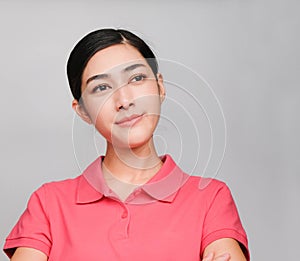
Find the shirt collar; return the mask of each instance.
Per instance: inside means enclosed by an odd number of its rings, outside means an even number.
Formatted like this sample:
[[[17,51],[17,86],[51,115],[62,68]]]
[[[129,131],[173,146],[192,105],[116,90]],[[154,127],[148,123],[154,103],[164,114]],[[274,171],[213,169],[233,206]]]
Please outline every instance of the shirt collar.
[[[163,162],[163,164],[159,171],[145,184],[139,188],[130,196],[126,199],[125,203],[134,204],[143,204],[159,200],[159,201],[172,202],[181,186],[186,182],[189,176],[180,169],[173,160],[169,154],[160,157]],[[100,156],[85,169],[79,182],[77,194],[77,203],[90,203],[99,200],[104,196],[113,198],[117,198],[116,194],[107,186],[102,173],[101,162],[104,158],[104,156]]]

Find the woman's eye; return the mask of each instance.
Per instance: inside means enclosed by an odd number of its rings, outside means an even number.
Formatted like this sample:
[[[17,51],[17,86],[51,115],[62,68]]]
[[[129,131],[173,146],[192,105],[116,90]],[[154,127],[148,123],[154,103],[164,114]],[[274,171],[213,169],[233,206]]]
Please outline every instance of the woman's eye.
[[[144,75],[136,75],[138,76],[134,76],[131,81],[132,82],[138,82],[143,80],[147,77]]]
[[[93,89],[93,93],[98,92],[107,91],[105,90],[111,89],[111,87],[107,85],[99,85],[94,88]]]

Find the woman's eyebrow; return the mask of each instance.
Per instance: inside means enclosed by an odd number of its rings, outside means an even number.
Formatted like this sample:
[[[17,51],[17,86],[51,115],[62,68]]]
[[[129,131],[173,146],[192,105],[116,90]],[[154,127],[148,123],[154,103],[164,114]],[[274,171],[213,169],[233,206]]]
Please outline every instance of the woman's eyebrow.
[[[100,74],[92,76],[86,81],[86,85],[90,82],[94,80],[103,79],[109,78],[110,75],[105,73],[106,74]],[[144,64],[134,64],[130,65],[122,70],[122,72],[128,72],[133,70],[139,67],[146,67],[146,65]]]
[[[89,80],[86,81],[86,85],[90,82],[94,80],[108,78],[109,76],[109,74],[97,74],[99,75],[95,75],[87,79]]]

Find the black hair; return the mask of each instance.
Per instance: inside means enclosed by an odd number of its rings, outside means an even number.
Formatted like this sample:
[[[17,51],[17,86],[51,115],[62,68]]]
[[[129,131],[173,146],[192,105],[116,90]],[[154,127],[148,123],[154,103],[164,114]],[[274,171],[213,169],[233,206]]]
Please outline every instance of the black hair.
[[[122,44],[126,43],[136,48],[146,60],[149,65],[154,73],[155,77],[158,71],[158,64],[156,58],[154,54],[148,45],[140,38],[134,34],[126,30],[120,29],[114,29],[106,28],[91,32],[82,38],[75,46],[71,52],[67,64],[67,75],[71,91],[74,98],[79,101],[81,94],[82,76],[84,69],[91,58],[95,53],[110,46],[118,44]]]

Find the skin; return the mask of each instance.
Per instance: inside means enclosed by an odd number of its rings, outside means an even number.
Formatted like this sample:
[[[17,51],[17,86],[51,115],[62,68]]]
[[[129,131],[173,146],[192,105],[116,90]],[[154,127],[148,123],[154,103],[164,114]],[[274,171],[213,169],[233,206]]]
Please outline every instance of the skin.
[[[96,53],[88,62],[82,76],[82,101],[73,100],[72,107],[81,118],[89,124],[93,124],[98,131],[107,140],[107,148],[103,164],[106,170],[122,181],[137,184],[142,184],[148,181],[161,167],[162,163],[156,152],[153,141],[153,133],[159,120],[160,108],[165,96],[165,90],[161,74],[154,75],[146,61],[135,48],[127,44],[119,44],[107,48]],[[242,261],[246,260],[236,240],[228,238],[213,241],[204,251],[203,261]],[[13,256],[11,261],[46,261],[47,257],[44,253],[31,248],[19,247]],[[118,122],[133,114],[142,115],[133,126],[124,126]],[[135,69],[124,72],[124,68],[139,64]],[[103,78],[103,74],[110,76]]]
[[[228,261],[226,260],[235,261],[246,261],[246,259],[237,241],[231,238],[223,238],[213,242],[210,244],[205,248],[202,261]]]
[[[11,261],[47,261],[48,259],[46,255],[42,252],[38,250],[32,248],[20,247],[18,248],[17,248],[12,258],[11,257]]]
[[[159,73],[156,80],[155,76],[146,61],[138,51],[132,46],[125,44],[121,44],[112,46],[100,51],[93,56],[88,63],[83,73],[82,80],[82,100],[80,104],[77,100],[73,100],[73,108],[83,120],[90,124],[93,124],[98,131],[107,141],[107,148],[105,158],[103,162],[105,168],[122,181],[132,183],[141,184],[147,182],[160,168],[162,163],[156,152],[153,141],[153,133],[158,123],[160,112],[160,107],[165,95],[162,76]],[[115,123],[125,117],[136,113],[138,114],[145,113],[140,121],[130,128],[122,127]],[[110,74],[109,78],[87,82],[91,77],[103,74]],[[135,64],[141,64],[143,65],[125,74],[121,73],[123,69]],[[99,86],[105,85],[110,86],[105,90],[99,91],[95,93],[92,91]],[[134,78],[136,75],[138,78],[141,74],[146,75],[145,79]]]

